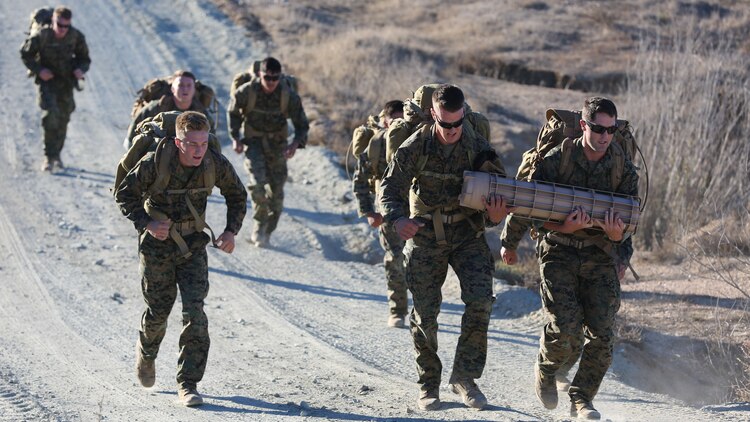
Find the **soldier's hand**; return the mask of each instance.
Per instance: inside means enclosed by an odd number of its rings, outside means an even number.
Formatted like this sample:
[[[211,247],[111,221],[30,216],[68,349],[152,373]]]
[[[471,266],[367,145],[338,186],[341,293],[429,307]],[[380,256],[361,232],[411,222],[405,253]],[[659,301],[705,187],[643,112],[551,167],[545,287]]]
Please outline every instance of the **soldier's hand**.
[[[623,220],[619,216],[613,208],[605,212],[604,220],[594,220],[595,224],[604,230],[607,236],[611,241],[618,242],[622,240],[625,227]]]
[[[151,236],[161,241],[165,241],[169,234],[169,230],[172,223],[171,220],[167,219],[168,220],[160,221],[153,220],[147,225],[146,229]]]
[[[242,143],[236,140],[233,140],[233,148],[235,152],[239,154],[243,153],[245,149],[245,145]]]
[[[559,231],[566,233],[572,233],[579,230],[587,228],[591,228],[593,224],[591,217],[581,206],[577,206],[567,217],[563,224],[564,229]]]
[[[230,231],[226,231],[220,235],[217,239],[215,245],[216,247],[224,252],[231,254],[235,247],[235,234]]]
[[[407,240],[412,238],[416,234],[419,229],[424,226],[424,222],[420,221],[420,220],[402,217],[395,221],[394,227],[396,231],[403,240]]]
[[[44,81],[48,81],[54,78],[54,75],[52,71],[46,68],[44,68],[39,71],[38,75],[40,79]]]
[[[73,73],[75,78],[78,80],[80,80],[84,79],[84,72],[80,69],[75,69]]]
[[[508,204],[503,197],[493,194],[488,198],[483,196],[482,199],[485,204],[485,209],[487,212],[488,218],[495,224],[499,223],[506,218],[509,213],[514,211],[517,208],[506,205]]]
[[[503,247],[501,249],[501,255],[503,262],[507,265],[513,265],[517,263],[518,261],[518,255],[516,250]]]
[[[285,159],[288,160],[292,158],[295,154],[296,151],[299,146],[299,142],[298,141],[294,141],[284,149],[283,154]]]
[[[383,222],[383,218],[382,214],[373,212],[372,213],[368,213],[367,216],[368,223],[371,227],[376,228],[380,226]]]
[[[620,281],[624,278],[627,267],[625,264],[618,264],[617,267],[617,272],[618,280]]]

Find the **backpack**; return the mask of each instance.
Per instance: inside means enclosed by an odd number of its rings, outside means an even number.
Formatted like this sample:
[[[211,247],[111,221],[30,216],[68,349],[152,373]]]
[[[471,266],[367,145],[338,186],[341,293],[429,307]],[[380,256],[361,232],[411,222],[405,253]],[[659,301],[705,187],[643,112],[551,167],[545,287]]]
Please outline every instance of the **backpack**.
[[[546,114],[546,120],[537,137],[536,146],[523,153],[522,161],[516,175],[516,179],[529,181],[531,176],[546,154],[558,145],[563,144],[561,164],[559,170],[560,179],[564,181],[568,180],[574,168],[570,158],[574,139],[581,137],[583,133],[579,123],[581,119],[581,112],[557,109],[547,109]],[[615,191],[621,182],[626,160],[632,161],[639,150],[629,121],[617,119],[618,129],[615,133],[611,145],[614,161],[612,169],[612,191]]]
[[[379,122],[380,118],[383,114],[382,110],[379,116],[375,116],[373,115],[369,116],[366,123],[356,128],[353,133],[350,148],[353,155],[357,157],[366,150],[369,145],[370,141],[378,130],[382,128]]]
[[[230,95],[234,93],[238,88],[244,84],[260,77],[260,69],[262,62],[260,59],[253,62],[250,71],[238,73],[234,76],[230,90]],[[281,84],[287,85],[290,90],[296,93],[299,93],[299,87],[297,78],[295,76],[282,73]]]
[[[115,193],[127,174],[148,152],[159,151],[159,146],[165,143],[174,145],[175,127],[176,118],[182,113],[178,111],[161,112],[154,117],[145,119],[138,126],[131,146],[118,163],[114,185],[112,189],[113,194]],[[170,175],[168,171],[158,172],[157,181],[148,189],[152,193],[165,189],[169,182]],[[220,145],[215,135],[209,133],[209,149],[221,153]],[[160,164],[156,167],[160,170],[168,168],[168,160],[162,160],[166,162],[166,168]],[[170,148],[166,145],[162,145],[161,150]],[[157,153],[157,162],[161,155]],[[215,170],[207,172],[214,174]],[[209,166],[213,165],[212,160]]]
[[[50,7],[42,7],[44,8],[39,8],[33,11],[30,16],[30,20],[29,29],[26,35],[31,35],[37,32],[43,28],[51,25],[54,12],[54,8]]]
[[[146,85],[137,92],[137,97],[133,104],[131,112],[131,118],[134,118],[149,102],[160,99],[167,95],[171,95],[171,87],[172,77],[165,77],[163,78],[155,78],[147,82]],[[218,112],[219,104],[213,89],[199,80],[195,80],[195,97],[214,118],[214,131],[218,123]]]
[[[388,163],[390,163],[397,150],[409,137],[413,133],[425,126],[432,123],[432,117],[429,110],[432,106],[432,93],[430,90],[429,101],[424,98],[420,101],[412,99],[407,99],[404,103],[404,118],[395,120],[391,122],[386,135],[385,158]],[[464,110],[465,122],[469,124],[464,126],[464,130],[470,128],[489,141],[490,139],[490,122],[484,114],[472,110],[468,104],[464,104]],[[426,104],[428,108],[424,109],[416,104]]]
[[[259,60],[255,60],[251,68],[251,71],[238,73],[234,76],[230,90],[230,96],[234,96],[235,92],[242,86],[248,83],[255,82],[260,84],[260,67],[262,62]],[[299,92],[298,80],[294,75],[282,74],[279,85],[282,91],[281,104],[281,113],[287,116],[290,94]],[[244,108],[249,112],[253,110],[256,100],[255,91],[249,90],[248,101]]]

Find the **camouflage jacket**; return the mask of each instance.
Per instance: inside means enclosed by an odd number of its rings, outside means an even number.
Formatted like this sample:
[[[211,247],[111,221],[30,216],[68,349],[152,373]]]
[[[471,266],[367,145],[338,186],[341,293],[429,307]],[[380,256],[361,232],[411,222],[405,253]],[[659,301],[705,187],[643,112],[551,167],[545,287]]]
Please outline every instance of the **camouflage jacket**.
[[[381,180],[387,168],[385,139],[386,129],[379,129],[372,137],[367,148],[358,158],[353,179],[353,190],[359,205],[358,212],[360,217],[363,217],[370,213],[375,212],[373,197],[376,194],[377,182]],[[377,160],[370,158],[370,154],[379,152],[379,156]],[[379,148],[371,147],[378,143]]]
[[[440,208],[447,210],[459,209],[469,215],[478,213],[474,210],[459,206],[459,196],[462,190],[464,171],[473,170],[473,158],[485,151],[493,151],[489,142],[464,125],[462,137],[455,145],[449,156],[444,156],[444,150],[435,136],[434,123],[412,134],[396,152],[386,171],[381,187],[380,205],[386,222],[393,222],[401,217],[415,216],[415,210],[410,209],[410,193],[418,198],[424,206],[435,209]],[[491,163],[496,167],[499,174],[505,175],[504,168],[498,157]],[[423,169],[419,168],[422,155],[426,155]],[[488,218],[483,221],[489,222]]]
[[[71,27],[62,39],[57,39],[52,28],[46,27],[31,34],[25,41],[20,50],[22,61],[32,74],[36,76],[35,83],[41,83],[38,74],[44,68],[49,69],[55,76],[51,81],[73,87],[75,83],[74,70],[79,69],[85,73],[89,70],[91,60],[89,56],[89,52],[84,35],[77,28]]]
[[[571,158],[574,168],[569,180],[560,180],[559,169],[561,164],[562,154],[561,146],[554,147],[544,158],[541,164],[530,177],[535,180],[564,184],[601,191],[608,192],[612,190],[612,169],[613,161],[611,150],[608,150],[605,156],[597,162],[589,162],[584,155],[581,137],[574,141],[575,148],[571,153]],[[526,218],[511,216],[508,221],[501,236],[503,246],[509,249],[516,249],[520,241],[529,228],[533,225],[542,233],[548,232],[542,226],[542,222],[533,221]],[[630,160],[626,160],[623,177],[615,193],[633,196],[638,196],[638,176],[635,167]],[[629,237],[618,246],[618,255],[625,261],[629,261],[633,254],[632,239]],[[585,229],[585,233],[601,235],[601,230]]]
[[[133,119],[128,128],[127,135],[127,139],[131,145],[136,134],[136,130],[139,123],[148,118],[154,117],[161,112],[175,111],[179,111],[172,95],[166,95],[159,99],[151,101],[143,107],[137,115]],[[213,117],[199,101],[195,95],[190,106],[186,111],[196,111],[205,115],[209,121],[210,132],[214,134],[214,124]]]
[[[152,219],[146,212],[144,206],[147,201],[149,207],[164,213],[175,223],[193,220],[193,218],[183,194],[166,195],[166,192],[148,196],[149,187],[155,182],[157,175],[157,165],[154,152],[150,152],[129,172],[115,193],[115,199],[122,213],[133,222],[137,231],[142,232]],[[247,192],[230,162],[222,155],[209,149],[207,153],[214,162],[216,171],[215,186],[218,187],[227,204],[226,225],[225,230],[238,234],[246,213]],[[199,188],[203,187],[201,174],[207,169],[206,158],[197,168],[184,168],[175,155],[170,164],[170,177],[167,190]],[[203,215],[206,211],[208,192],[190,193],[190,200],[199,215]]]
[[[229,130],[231,138],[236,141],[240,141],[249,137],[247,133],[241,134],[244,125],[249,126],[256,131],[266,133],[276,133],[287,130],[287,117],[291,119],[295,130],[294,140],[299,143],[299,147],[303,149],[306,144],[309,125],[299,94],[289,89],[289,101],[286,113],[282,113],[281,106],[282,89],[280,84],[271,94],[264,94],[261,83],[255,80],[242,85],[232,94],[227,109],[227,117],[229,124]],[[250,95],[255,95],[255,104],[251,111],[246,108],[249,102]],[[254,94],[248,94],[250,90],[254,90]]]

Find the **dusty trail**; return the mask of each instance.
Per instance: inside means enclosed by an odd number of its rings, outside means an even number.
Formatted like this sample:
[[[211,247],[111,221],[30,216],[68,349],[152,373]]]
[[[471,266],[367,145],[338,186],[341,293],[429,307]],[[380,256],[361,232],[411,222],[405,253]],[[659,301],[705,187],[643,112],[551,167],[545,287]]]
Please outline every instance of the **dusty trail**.
[[[249,217],[233,256],[209,251],[211,289],[207,302],[212,344],[205,380],[199,385],[208,402],[200,409],[186,409],[176,404],[174,377],[180,321],[179,302],[175,307],[157,364],[157,386],[150,390],[140,388],[133,373],[135,337],[142,304],[138,277],[135,232],[117,210],[109,192],[135,89],[151,77],[169,74],[178,67],[189,67],[216,89],[224,103],[231,76],[264,52],[252,51],[242,29],[236,29],[206,1],[195,1],[181,9],[166,1],[113,0],[105,2],[71,1],[75,23],[86,35],[94,59],[84,92],[79,95],[62,158],[69,169],[54,176],[38,172],[42,151],[34,89],[16,53],[31,9],[45,4],[35,0],[21,8],[2,1],[0,11],[8,25],[0,27],[2,39],[15,40],[0,52],[0,73],[4,78],[0,107],[4,120],[0,136],[0,162],[4,177],[0,179],[0,274],[0,420],[213,420],[485,420],[545,420],[566,418],[567,405],[554,412],[545,412],[534,399],[530,375],[540,321],[535,293],[497,285],[498,297],[490,329],[490,353],[485,376],[479,381],[493,405],[485,412],[468,412],[448,390],[443,390],[444,410],[428,414],[415,411],[416,387],[409,331],[385,328],[387,309],[382,267],[371,265],[376,237],[355,215],[348,181],[326,151],[316,148],[302,149],[290,164],[286,211],[270,250],[258,250],[248,245]],[[613,420],[705,420],[707,415],[668,398],[640,392],[608,375],[598,405]],[[441,353],[448,377],[462,309],[453,281],[446,282],[440,337]],[[209,224],[222,228],[224,211],[220,196],[211,197]],[[225,147],[225,152],[242,174],[241,158]],[[742,414],[727,412],[717,416],[737,419]]]

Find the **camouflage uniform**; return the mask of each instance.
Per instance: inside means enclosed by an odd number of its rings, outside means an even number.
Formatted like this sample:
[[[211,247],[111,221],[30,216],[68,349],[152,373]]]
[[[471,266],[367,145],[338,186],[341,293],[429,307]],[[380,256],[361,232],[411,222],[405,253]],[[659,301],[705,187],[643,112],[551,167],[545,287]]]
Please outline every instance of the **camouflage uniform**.
[[[193,386],[203,378],[210,344],[207,318],[203,308],[209,286],[206,247],[211,238],[203,232],[182,235],[192,255],[185,259],[172,237],[160,242],[145,231],[147,225],[152,219],[146,211],[144,205],[167,215],[170,220],[177,223],[193,220],[184,195],[167,195],[164,191],[148,196],[148,189],[156,181],[156,165],[153,152],[147,154],[126,177],[115,194],[116,200],[123,214],[133,222],[140,235],[139,249],[142,293],[147,307],[142,316],[140,334],[141,353],[146,360],[155,359],[166,331],[168,317],[179,289],[182,302],[183,328],[180,336],[177,380],[179,384]],[[203,187],[201,173],[206,170],[206,159],[214,160],[216,176],[215,185],[219,188],[227,203],[226,230],[236,234],[240,229],[246,212],[247,194],[233,167],[225,157],[209,149],[201,165],[194,168],[182,167],[175,155],[170,164],[170,178],[167,189],[187,189]],[[208,192],[190,193],[190,201],[200,216],[206,211]]]
[[[62,39],[56,39],[53,29],[44,26],[40,31],[32,33],[30,37],[26,39],[20,51],[23,63],[35,77],[35,82],[38,86],[38,103],[42,111],[42,124],[44,131],[44,146],[45,156],[52,160],[59,160],[61,151],[64,145],[68,125],[71,115],[75,108],[73,90],[77,82],[73,73],[75,69],[80,69],[84,73],[88,71],[91,63],[88,49],[84,35],[74,27],[70,27]],[[44,68],[49,69],[54,74],[53,78],[47,81],[42,81],[37,74]]]
[[[442,300],[441,290],[449,265],[453,268],[460,282],[462,300],[465,304],[460,336],[457,344],[451,380],[480,378],[485,365],[487,349],[487,331],[494,297],[492,282],[494,263],[484,236],[485,213],[459,207],[464,170],[472,170],[472,162],[479,152],[492,150],[490,144],[465,125],[461,138],[446,157],[446,150],[435,137],[434,124],[412,134],[397,151],[383,178],[380,203],[386,222],[393,224],[398,218],[411,216],[423,220],[425,224],[405,245],[404,254],[407,285],[412,294],[413,306],[410,316],[410,325],[414,344],[419,381],[423,391],[439,387],[442,369],[442,365],[437,353],[438,316]],[[495,158],[493,163],[503,175],[503,165]],[[435,221],[443,221],[432,217],[441,214],[447,219],[442,224]]]
[[[130,124],[127,131],[127,140],[130,145],[126,145],[128,148],[133,142],[133,138],[137,135],[136,130],[139,124],[148,118],[152,118],[162,112],[177,111],[196,111],[202,113],[208,118],[210,126],[210,132],[215,134],[214,127],[214,123],[210,113],[206,109],[200,101],[194,96],[189,108],[186,110],[179,110],[175,103],[173,95],[169,94],[157,100],[152,100],[143,107],[133,119]]]
[[[578,370],[571,384],[569,395],[573,401],[592,401],[612,360],[615,316],[620,304],[620,287],[615,259],[597,246],[591,245],[580,249],[557,242],[548,238],[549,232],[536,223],[542,236],[537,243],[537,252],[542,280],[540,290],[543,306],[551,321],[545,325],[540,341],[539,364],[541,372],[547,376],[553,376],[562,369],[573,364],[577,357],[576,345],[583,329],[586,340]],[[550,151],[532,176],[534,180],[560,183],[602,191],[612,191],[612,167],[614,163],[611,147],[602,159],[596,162],[589,162],[584,155],[581,138],[577,138],[574,144],[575,148],[571,154],[571,161],[575,166],[569,180],[560,180],[559,171],[562,154],[559,146]],[[532,223],[528,220],[512,216],[502,236],[503,246],[515,250],[520,239]],[[616,193],[634,196],[638,195],[638,178],[635,167],[627,159],[623,176]],[[620,262],[628,262],[633,252],[632,241],[629,237],[620,243],[613,243],[614,253]],[[600,230],[584,229],[580,235],[554,233],[555,236],[581,240],[591,236],[604,236]]]
[[[367,149],[360,155],[354,175],[353,182],[353,190],[358,201],[359,207],[358,211],[360,218],[376,212],[373,201],[373,195],[378,196],[376,192],[387,166],[385,140],[385,130],[381,129],[371,139]],[[405,316],[407,312],[407,290],[405,282],[403,264],[403,250],[404,242],[396,232],[392,223],[384,223],[379,226],[379,237],[381,246],[385,252],[383,260],[387,282],[387,294],[390,314],[400,316]],[[369,154],[378,154],[378,157],[369,158]]]
[[[240,86],[232,95],[227,110],[231,138],[246,145],[246,155],[245,166],[250,176],[248,184],[253,204],[253,217],[254,221],[253,236],[263,235],[268,236],[276,229],[283,207],[283,187],[287,178],[287,164],[282,152],[287,146],[287,116],[291,119],[295,129],[294,140],[299,143],[299,148],[305,148],[309,126],[299,95],[290,89],[287,110],[281,110],[282,93],[286,88],[281,84],[270,94],[265,94],[259,81],[254,80]],[[252,109],[247,109],[250,95],[255,97],[255,103]]]

